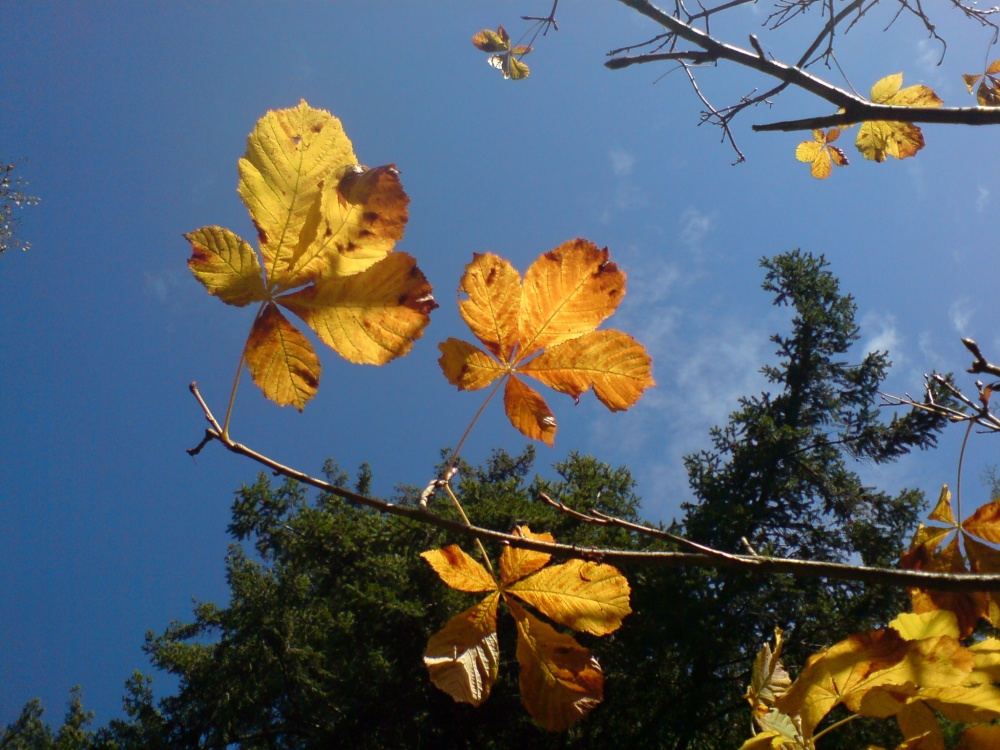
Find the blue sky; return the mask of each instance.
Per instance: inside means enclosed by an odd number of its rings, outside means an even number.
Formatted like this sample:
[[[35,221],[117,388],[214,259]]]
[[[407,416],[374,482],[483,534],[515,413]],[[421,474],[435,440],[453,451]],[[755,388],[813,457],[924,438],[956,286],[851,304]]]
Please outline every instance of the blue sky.
[[[968,366],[958,335],[973,336],[997,359],[995,206],[1000,143],[994,129],[925,127],[928,147],[914,159],[879,166],[863,162],[845,137],[851,166],[820,183],[792,155],[803,134],[752,134],[750,123],[828,113],[830,109],[793,93],[738,119],[735,132],[749,162],[737,167],[718,130],[697,126],[699,105],[681,74],[650,66],[614,72],[602,68],[605,51],[653,36],[656,27],[611,1],[561,6],[558,31],[538,41],[528,82],[503,81],[468,40],[477,30],[503,22],[517,39],[521,13],[546,13],[548,3],[239,3],[9,4],[5,9],[4,60],[0,69],[0,154],[30,159],[20,170],[43,202],[26,214],[22,234],[34,247],[0,257],[0,509],[0,726],[13,720],[24,702],[39,695],[57,719],[75,683],[101,723],[119,712],[122,683],[134,668],[150,669],[141,652],[143,633],[190,616],[192,599],[225,601],[223,560],[232,492],[259,472],[257,466],[212,446],[192,461],[183,450],[199,442],[204,421],[186,386],[193,379],[221,415],[252,314],[218,304],[189,276],[184,233],[214,223],[254,236],[236,190],[236,164],[256,119],[304,99],[339,116],[365,164],[396,163],[412,203],[403,249],[417,257],[442,306],[410,356],[380,369],[351,366],[323,348],[321,391],[302,414],[268,404],[244,379],[232,425],[234,438],[309,472],[331,455],[349,470],[370,460],[378,492],[388,494],[396,483],[425,484],[442,447],[454,444],[479,405],[479,395],[459,394],[439,375],[436,342],[465,334],[455,305],[458,280],[473,252],[497,251],[523,270],[539,254],[577,235],[606,246],[630,278],[628,296],[610,325],[633,334],[651,350],[658,385],[630,412],[611,416],[593,399],[549,398],[561,426],[554,449],[540,448],[540,470],[575,449],[633,469],[650,519],[670,518],[688,496],[680,457],[707,444],[707,430],[764,383],[756,370],[772,356],[768,337],[787,319],[760,290],[759,257],[798,248],[826,255],[844,287],[857,297],[864,347],[889,349],[895,365],[888,389],[919,393],[923,371]],[[938,48],[907,18],[883,36],[879,20],[841,40],[840,62],[862,94],[880,77],[903,70],[906,85],[924,81],[952,105],[971,104],[958,75],[983,69],[987,35],[944,14],[938,27],[950,42],[944,66],[936,67]],[[862,467],[866,480],[891,490],[914,485],[935,494],[943,481],[954,482],[959,433],[955,429],[937,450],[880,470]],[[494,446],[518,450],[524,443],[497,406],[478,425],[464,453],[478,463]],[[725,67],[700,71],[703,90],[721,105],[765,82]],[[987,438],[978,438],[968,459],[970,486],[996,453]],[[770,42],[777,54],[799,50],[803,36],[792,27]],[[737,42],[764,19],[753,9],[741,12]]]

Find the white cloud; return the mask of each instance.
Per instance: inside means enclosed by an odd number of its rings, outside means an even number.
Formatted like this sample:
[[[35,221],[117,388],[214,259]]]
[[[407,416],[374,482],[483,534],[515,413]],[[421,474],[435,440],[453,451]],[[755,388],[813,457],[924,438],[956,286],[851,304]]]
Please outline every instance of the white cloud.
[[[987,188],[983,186],[978,186],[978,193],[975,204],[978,212],[981,213],[987,208],[989,200],[991,196],[991,191]]]
[[[902,339],[897,329],[895,317],[890,314],[883,314],[869,313],[864,316],[861,322],[861,330],[872,334],[864,345],[866,353],[877,352],[888,352],[890,360],[897,366],[902,365],[906,358],[902,348]]]
[[[964,337],[969,335],[969,325],[975,312],[966,299],[959,299],[952,303],[949,309],[949,318],[954,329],[959,335]]]
[[[624,177],[633,173],[635,162],[635,158],[633,154],[621,148],[615,147],[610,150],[609,156],[612,166],[613,173],[618,177]]]
[[[688,208],[682,214],[679,221],[680,229],[679,236],[682,243],[689,249],[695,251],[700,251],[704,239],[714,226],[714,217],[701,212],[694,208]]]

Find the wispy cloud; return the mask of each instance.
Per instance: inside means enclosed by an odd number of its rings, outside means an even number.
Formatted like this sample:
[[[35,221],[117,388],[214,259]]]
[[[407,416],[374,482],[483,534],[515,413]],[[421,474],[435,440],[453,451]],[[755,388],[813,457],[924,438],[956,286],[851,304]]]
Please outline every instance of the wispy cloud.
[[[681,215],[679,222],[679,236],[682,243],[688,249],[700,253],[705,238],[714,226],[714,216],[702,212],[695,208],[688,208]]]
[[[618,147],[615,147],[610,150],[609,157],[611,162],[613,173],[618,177],[624,177],[632,174],[634,169],[635,161],[634,155],[630,152]]]
[[[959,299],[952,303],[949,309],[949,318],[954,329],[959,335],[964,337],[969,335],[969,325],[974,314],[974,310],[968,301],[964,299]]]
[[[987,208],[991,195],[991,191],[987,188],[981,185],[978,188],[978,192],[975,204],[977,212],[982,213]]]

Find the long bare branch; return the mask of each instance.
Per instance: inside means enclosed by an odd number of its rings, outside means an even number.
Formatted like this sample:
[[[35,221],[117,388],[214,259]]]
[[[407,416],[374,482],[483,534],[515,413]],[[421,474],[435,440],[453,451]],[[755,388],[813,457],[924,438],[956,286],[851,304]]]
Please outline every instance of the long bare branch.
[[[468,526],[462,521],[441,516],[419,506],[402,505],[355,493],[282,464],[235,441],[223,434],[216,419],[194,384],[189,387],[198,401],[210,426],[200,444],[188,452],[194,455],[211,442],[217,441],[230,452],[247,457],[274,472],[355,503],[419,523],[444,529],[459,535],[547,553],[560,558],[570,557],[628,565],[733,569],[763,574],[786,574],[951,592],[1000,591],[1000,574],[960,574],[907,570],[886,569],[827,562],[732,554],[716,550],[706,553],[667,551],[633,551],[609,548],[595,548],[534,540],[477,526]]]

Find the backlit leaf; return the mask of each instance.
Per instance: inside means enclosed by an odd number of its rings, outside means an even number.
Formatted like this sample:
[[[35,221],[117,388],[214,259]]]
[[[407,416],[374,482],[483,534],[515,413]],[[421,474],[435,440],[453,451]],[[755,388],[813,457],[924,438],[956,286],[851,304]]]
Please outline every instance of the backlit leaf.
[[[496,624],[498,594],[493,593],[482,601],[451,619],[443,629],[430,638],[424,657],[433,684],[445,692],[458,702],[465,702],[477,706],[487,699],[497,676],[499,663],[499,652]]]
[[[837,128],[831,128],[828,133],[818,129],[813,131],[814,140],[800,143],[796,149],[795,156],[799,161],[810,163],[812,176],[818,179],[825,179],[830,176],[833,166],[846,166],[849,162],[843,151],[838,147],[831,144],[839,138],[841,131]]]
[[[461,390],[474,390],[507,376],[504,402],[511,424],[529,437],[553,444],[556,428],[555,417],[540,394],[517,377],[520,372],[576,398],[593,388],[598,399],[613,412],[630,408],[653,383],[650,356],[638,342],[621,332],[593,330],[615,311],[625,292],[625,275],[608,258],[608,250],[577,238],[536,259],[523,280],[508,262],[492,254],[476,254],[466,269],[459,288],[468,298],[460,301],[460,313],[487,351],[452,338],[439,346],[442,354],[439,362],[447,379]]]
[[[383,364],[408,352],[429,321],[429,313],[436,307],[429,284],[410,256],[390,253],[406,227],[408,199],[392,164],[371,169],[360,165],[338,118],[303,101],[295,108],[268,112],[249,135],[246,154],[239,162],[239,192],[257,229],[262,264],[252,246],[228,230],[208,226],[185,235],[193,247],[188,267],[210,293],[235,306],[262,303],[244,352],[254,380],[269,399],[301,409],[317,390],[320,367],[310,344],[274,306],[276,302],[300,316],[323,341],[353,363]]]
[[[505,586],[536,572],[548,564],[551,559],[551,554],[517,547],[507,546],[502,550],[500,560],[501,580]],[[539,541],[554,542],[554,538],[549,532],[539,533],[533,533],[527,525],[515,528],[514,533],[525,538]]]
[[[862,123],[855,145],[866,159],[882,162],[889,156],[899,159],[911,157],[924,147],[924,139],[920,128],[911,123],[879,120]],[[940,107],[944,102],[929,88],[920,84],[901,89],[903,75],[899,73],[883,78],[874,85],[871,91],[871,101],[875,103],[900,106]]]
[[[515,376],[510,376],[505,387],[504,398],[505,410],[513,426],[530,439],[539,440],[550,446],[554,445],[554,439],[557,428],[555,417],[539,393]]]
[[[929,519],[939,521],[954,526],[956,523],[952,510],[951,503],[951,494],[947,485],[943,485],[938,501],[934,508],[928,516]]]
[[[519,682],[523,701],[534,720],[545,729],[552,731],[564,730],[583,717],[603,699],[603,675],[597,662],[590,652],[571,637],[561,633],[532,615],[514,602],[507,600],[508,606],[517,623],[518,633],[517,657],[520,668]]]
[[[550,348],[520,368],[520,372],[531,376],[556,390],[571,395],[576,401],[593,386],[597,399],[612,411],[622,411],[634,405],[651,382],[651,361],[645,349],[634,339],[626,334],[612,330],[602,330],[588,333]]]
[[[490,592],[482,602],[450,620],[448,624],[430,639],[425,658],[433,683],[457,700],[478,705],[488,694],[496,675],[499,658],[496,643],[496,605],[501,596],[517,623],[518,639],[517,656],[521,669],[520,680],[522,699],[534,719],[547,730],[562,730],[580,718],[602,699],[603,676],[592,654],[568,635],[564,635],[523,608],[513,597],[519,597],[559,623],[600,636],[614,631],[630,611],[628,582],[613,566],[575,559],[549,567],[550,554],[511,546],[503,548],[500,563],[501,583],[496,582],[484,568],[455,545],[421,554],[448,586],[471,593]],[[550,533],[533,533],[528,526],[519,526],[513,533],[527,539],[554,542]]]
[[[782,638],[783,631],[779,628],[775,628],[775,646],[772,652],[770,644],[765,643],[755,658],[751,673],[751,681],[745,695],[753,710],[755,720],[759,720],[773,709],[776,700],[786,692],[792,681],[788,673],[781,664],[780,657],[783,645]]]
[[[492,53],[510,50],[509,35],[501,24],[495,32],[488,29],[484,29],[473,36],[472,41],[473,45],[482,51]]]
[[[183,236],[191,243],[193,251],[188,264],[195,277],[205,286],[209,293],[218,297],[225,303],[239,307],[267,299],[267,293],[261,275],[261,270],[256,253],[250,245],[229,230],[219,227],[205,227]]]
[[[253,324],[245,347],[244,356],[253,379],[265,396],[279,405],[293,405],[301,412],[305,403],[315,395],[320,375],[321,366],[311,345],[298,329],[294,327],[273,303],[268,302]]]
[[[497,583],[481,564],[468,555],[456,545],[451,545],[439,550],[424,551],[421,555],[448,586],[461,591],[472,593],[495,591],[497,587]]]
[[[598,635],[606,635],[618,629],[623,618],[632,612],[629,605],[630,588],[626,578],[613,566],[576,559],[560,564],[547,567],[528,577],[506,586],[505,591],[515,595],[551,619],[576,630]]]
[[[980,82],[976,92],[977,100],[980,106],[989,107],[1000,107],[1000,68],[1000,60],[996,60],[991,63],[983,74],[963,74],[962,79],[971,94],[976,83]]]
[[[969,533],[994,543],[1000,543],[1000,498],[983,505],[978,508],[975,513],[962,523],[962,528]]]
[[[268,285],[282,284],[282,280],[291,275],[300,253],[300,236],[307,223],[309,212],[317,207],[324,183],[337,168],[358,163],[353,148],[339,120],[326,111],[313,109],[303,100],[296,108],[268,112],[261,118],[248,138],[246,155],[239,160],[239,193],[248,208],[258,232]]]
[[[351,362],[364,364],[383,364],[407,353],[422,333],[429,321],[429,313],[437,306],[430,295],[431,287],[411,256],[404,253],[393,253],[362,272],[347,277],[333,276],[320,280],[299,291],[276,298],[280,304],[298,315],[318,334],[321,340]]]

